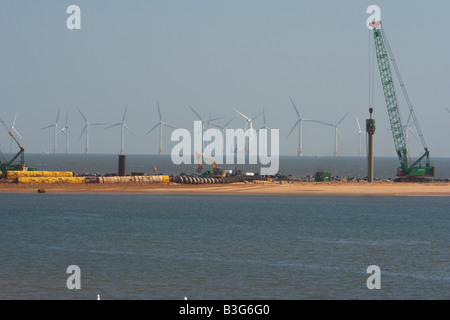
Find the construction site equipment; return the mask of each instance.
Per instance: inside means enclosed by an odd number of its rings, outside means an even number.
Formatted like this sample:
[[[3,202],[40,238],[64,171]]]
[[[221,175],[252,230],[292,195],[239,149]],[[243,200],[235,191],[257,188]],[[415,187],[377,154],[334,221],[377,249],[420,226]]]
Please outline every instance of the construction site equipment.
[[[6,156],[0,153],[0,172],[8,171],[13,170],[18,170],[22,171],[27,169],[24,162],[24,149],[22,145],[17,140],[14,135],[9,129],[5,122],[0,118],[0,121],[3,125],[9,134],[18,146],[20,150],[19,151],[16,155],[14,155],[12,159],[8,160],[7,161]],[[14,164],[14,163],[19,157],[19,164]]]
[[[414,177],[418,177],[435,176],[435,167],[430,165],[430,154],[421,131],[410,100],[408,96],[396,63],[380,21],[375,21],[370,24],[373,28],[373,37],[379,71],[391,127],[395,148],[400,162],[400,166],[397,171],[397,176],[407,178],[406,180],[415,181]],[[411,115],[425,152],[415,161],[411,160],[408,153],[404,129],[402,125],[396,92],[394,87],[394,83],[389,60],[391,61],[403,92]],[[423,167],[421,163],[423,159],[426,159],[426,163]]]
[[[196,152],[196,154],[199,165],[197,171],[199,174],[200,172],[202,177],[208,177],[219,178],[224,177],[227,175],[226,174],[223,170],[218,167],[217,166],[216,162],[211,158],[202,154]],[[208,159],[213,168],[213,170],[209,170],[202,173],[201,172],[203,168],[202,161],[202,156],[204,160],[205,159]]]
[[[371,119],[366,119],[366,130],[368,137],[368,182],[373,182],[373,136],[375,132],[376,128],[375,123],[375,119],[372,118],[373,108],[369,108],[370,118]]]
[[[326,182],[331,181],[331,174],[330,172],[326,172],[320,171],[315,173],[315,181],[321,181]]]

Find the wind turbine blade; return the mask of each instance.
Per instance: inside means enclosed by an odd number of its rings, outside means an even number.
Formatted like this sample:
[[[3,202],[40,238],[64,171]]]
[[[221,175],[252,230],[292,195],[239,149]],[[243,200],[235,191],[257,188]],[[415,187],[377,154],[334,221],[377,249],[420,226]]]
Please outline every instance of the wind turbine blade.
[[[161,121],[161,124],[174,129],[178,129],[166,123]]]
[[[359,121],[357,116],[356,115],[356,120],[358,128],[358,131],[360,134],[361,130],[361,129]]]
[[[299,119],[300,117],[300,116],[299,112],[294,103],[292,99],[293,98],[290,98],[291,102],[298,117]]]
[[[159,103],[157,103],[157,105],[159,116],[159,120],[162,121],[161,111],[160,110]]]
[[[215,124],[211,124],[211,126],[221,129],[225,129],[226,128]]]
[[[334,125],[333,124],[321,121],[316,120],[318,121],[311,121],[310,119],[310,122],[314,122],[329,126],[334,127],[336,126]]]
[[[126,117],[126,116],[128,105],[126,105],[126,106],[123,117],[122,122],[124,122]]]
[[[17,113],[14,117],[14,119],[11,127],[13,128],[15,125],[16,120],[17,116]]]
[[[236,117],[236,114],[233,118],[230,118],[232,119],[228,121],[224,126],[225,129],[227,125],[228,126]]]
[[[336,123],[336,126],[338,126],[345,118],[349,113],[348,111],[341,119],[341,121],[340,119],[338,123]]]
[[[69,112],[67,112],[66,117],[66,128],[68,124],[68,116]]]
[[[154,129],[158,127],[161,123],[157,123],[154,127],[149,130],[146,135],[150,134]]]
[[[54,127],[54,125],[50,125],[45,127],[44,127],[38,130],[42,130]]]
[[[58,111],[56,119],[56,122],[54,123],[58,123],[59,117],[60,116],[60,112],[61,108],[59,108]]]
[[[106,123],[93,123],[88,125],[95,126],[102,125],[106,125]]]
[[[189,105],[188,106],[200,120],[203,121],[200,115]]]
[[[408,132],[414,136],[419,142],[420,140],[419,139],[410,128],[407,128]]]
[[[13,131],[23,140],[25,140],[23,138],[18,131],[14,128],[13,127]]]
[[[83,129],[79,139],[80,140],[87,128],[87,124],[86,124]]]
[[[132,135],[136,137],[136,136],[129,128],[126,124],[124,124],[125,130],[126,128],[128,132],[132,134]]]
[[[121,125],[122,125],[122,123],[119,123],[112,125],[105,128],[103,129],[106,129]]]
[[[296,128],[300,121],[300,120],[301,119],[297,120],[289,133],[286,139],[288,138],[295,128]]]
[[[259,117],[262,113],[263,115],[263,112],[260,113],[252,118],[252,119],[249,120],[252,121]]]
[[[446,108],[449,113],[450,113],[450,109],[448,108]]]
[[[85,122],[87,123],[87,120],[79,108],[78,109],[78,110],[80,113]]]
[[[224,118],[223,117],[219,117],[217,118],[209,119],[208,122],[209,123],[213,121],[219,120]]]
[[[240,112],[235,109],[234,109],[236,112],[249,121],[250,121],[252,120]]]

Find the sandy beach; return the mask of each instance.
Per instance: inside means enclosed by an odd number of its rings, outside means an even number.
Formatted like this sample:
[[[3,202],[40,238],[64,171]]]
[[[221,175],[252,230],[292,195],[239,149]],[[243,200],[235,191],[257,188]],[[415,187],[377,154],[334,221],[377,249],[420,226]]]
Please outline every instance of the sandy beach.
[[[167,185],[161,184],[41,184],[18,184],[4,183],[0,184],[0,193],[37,193],[37,189],[45,189],[45,193],[108,193],[151,194],[276,194],[343,195],[381,195],[450,196],[450,182],[412,183],[374,182],[373,183],[361,182],[268,182],[257,181],[257,182],[224,184],[206,185],[177,184],[173,183]]]

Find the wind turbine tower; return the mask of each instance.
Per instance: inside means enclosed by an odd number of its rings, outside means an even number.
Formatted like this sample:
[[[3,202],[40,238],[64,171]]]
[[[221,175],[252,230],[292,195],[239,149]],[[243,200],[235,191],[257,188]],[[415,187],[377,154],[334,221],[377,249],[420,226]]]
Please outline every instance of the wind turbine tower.
[[[65,127],[60,131],[63,131],[65,133],[66,139],[66,154],[70,153],[69,152],[69,135],[71,135],[70,130],[70,126],[68,124],[68,115],[69,113],[67,112],[66,116],[66,120]]]
[[[82,132],[80,136],[80,139],[85,132],[86,136],[86,144],[85,153],[88,154],[89,152],[89,127],[92,126],[105,125],[105,123],[92,123],[88,122],[85,116],[81,111],[79,108],[78,110],[80,114],[84,120],[85,121],[85,125]]]
[[[163,126],[166,126],[171,128],[176,129],[176,128],[162,121],[161,111],[160,110],[159,103],[157,103],[158,112],[159,116],[159,121],[153,128],[148,131],[146,135],[150,134],[153,130],[159,126],[160,127],[160,131],[159,148],[159,154],[161,155],[163,154],[162,143],[162,136]]]
[[[308,122],[318,122],[322,123],[320,121],[316,120],[305,119],[301,117],[299,112],[292,99],[292,98],[290,99],[295,112],[296,112],[298,119],[294,124],[294,125],[289,133],[287,137],[288,138],[293,131],[297,126],[298,125],[299,132],[298,135],[298,156],[301,157],[303,153],[302,146],[302,123],[303,121]]]
[[[244,130],[246,130],[248,127],[250,130],[250,132],[252,132],[253,126],[253,121],[262,114],[260,113],[252,118],[250,118],[242,113],[235,109],[236,112],[243,117],[247,121],[246,126]],[[251,148],[253,141],[253,135],[251,134],[249,135],[249,139],[248,156],[252,155],[251,154]]]
[[[340,137],[338,127],[346,117],[349,113],[348,111],[336,124],[333,124],[325,122],[319,121],[321,123],[329,126],[334,127],[335,131],[335,145],[334,156],[336,157],[338,154],[338,138],[340,141]]]
[[[222,151],[224,156],[226,155],[225,148],[226,140],[225,142],[226,133],[225,131],[228,125],[235,119],[237,115],[233,117],[232,117],[227,123],[222,126],[221,126],[214,124],[210,124],[213,126],[217,128],[221,129],[223,138],[223,149]]]
[[[62,130],[61,128],[58,124],[60,113],[60,108],[59,108],[56,119],[55,123],[40,129],[41,130],[43,130],[49,128],[54,128],[54,148],[53,153],[56,153],[57,151],[57,136]]]
[[[188,106],[199,119],[201,122],[201,132],[202,150],[202,161],[203,161],[204,143],[204,136],[205,126],[205,122],[201,116],[189,105]],[[222,117],[216,118],[211,119],[211,115],[208,120],[206,122],[208,126],[210,122],[217,120],[222,119]],[[195,136],[195,133],[194,134]]]
[[[114,124],[104,129],[113,128],[111,127],[121,126],[121,146],[120,155],[123,155],[124,153],[124,146],[125,142],[124,141],[125,129],[134,136],[135,136],[133,132],[129,129],[125,122],[125,120],[127,112],[128,104],[125,109],[123,117],[121,122]]]

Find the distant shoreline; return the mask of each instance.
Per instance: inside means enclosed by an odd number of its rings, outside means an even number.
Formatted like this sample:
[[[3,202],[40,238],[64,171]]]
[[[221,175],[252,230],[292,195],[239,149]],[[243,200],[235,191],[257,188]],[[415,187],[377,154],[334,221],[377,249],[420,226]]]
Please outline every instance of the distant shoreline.
[[[110,184],[29,184],[4,183],[0,184],[0,193],[37,193],[38,189],[44,189],[46,193],[60,194],[65,193],[109,193],[132,194],[242,194],[291,195],[405,195],[428,196],[435,195],[450,196],[450,182],[408,183],[398,183],[378,181],[371,183],[361,182],[271,182],[257,181],[257,182],[223,184],[203,185],[180,184],[172,183],[167,185],[159,184],[136,184],[132,183]]]

